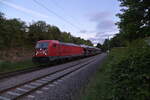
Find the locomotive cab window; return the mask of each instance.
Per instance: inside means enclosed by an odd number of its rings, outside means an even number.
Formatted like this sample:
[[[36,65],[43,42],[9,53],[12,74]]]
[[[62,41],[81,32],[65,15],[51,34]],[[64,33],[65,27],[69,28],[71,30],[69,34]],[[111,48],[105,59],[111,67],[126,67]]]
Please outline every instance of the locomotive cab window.
[[[47,49],[48,48],[48,44],[50,43],[47,42],[41,42],[36,44],[36,49],[41,49],[39,48],[43,49]]]

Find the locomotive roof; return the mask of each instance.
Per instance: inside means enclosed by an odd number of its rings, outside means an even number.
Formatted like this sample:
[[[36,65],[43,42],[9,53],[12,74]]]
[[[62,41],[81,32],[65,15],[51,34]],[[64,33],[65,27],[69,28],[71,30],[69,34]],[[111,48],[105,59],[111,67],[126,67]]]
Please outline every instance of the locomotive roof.
[[[58,42],[63,45],[74,46],[81,46],[73,43],[69,43],[61,42],[57,40],[41,40],[37,42]]]
[[[82,44],[78,45],[73,43],[69,43],[61,42],[57,40],[41,40],[37,42],[58,42],[63,45],[72,46],[79,46],[85,48],[92,49],[96,49],[101,50],[99,48],[95,47]]]
[[[60,42],[60,44],[70,46],[79,46],[79,45],[72,43],[70,43]]]

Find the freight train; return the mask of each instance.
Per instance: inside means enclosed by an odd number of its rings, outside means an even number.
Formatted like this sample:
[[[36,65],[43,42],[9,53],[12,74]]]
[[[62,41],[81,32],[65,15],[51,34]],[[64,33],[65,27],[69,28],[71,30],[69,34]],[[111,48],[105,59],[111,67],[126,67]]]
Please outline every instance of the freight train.
[[[33,57],[32,56],[32,61],[35,62],[51,62],[58,61],[66,59],[70,59],[80,57],[85,57],[95,55],[101,53],[101,50],[98,48],[90,46],[84,45],[79,45],[72,43],[67,43],[61,42],[57,40],[41,40],[37,42],[35,48],[35,53]]]

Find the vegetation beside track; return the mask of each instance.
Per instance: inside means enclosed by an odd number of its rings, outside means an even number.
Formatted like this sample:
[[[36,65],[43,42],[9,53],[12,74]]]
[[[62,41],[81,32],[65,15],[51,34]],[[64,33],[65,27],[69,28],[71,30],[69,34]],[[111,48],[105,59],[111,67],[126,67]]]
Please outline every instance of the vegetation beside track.
[[[0,73],[10,72],[13,71],[21,70],[29,68],[36,66],[37,65],[33,64],[31,59],[28,59],[28,60],[16,62],[2,61],[0,61]]]
[[[15,18],[11,19],[6,18],[4,14],[1,11],[0,14],[0,60],[14,62],[22,61],[32,57],[34,53],[34,48],[37,41],[42,40],[59,40],[62,42],[67,42],[71,43],[80,44],[93,45],[91,41],[90,40],[86,40],[82,38],[73,36],[70,32],[64,32],[60,30],[57,26],[51,25],[47,23],[44,21],[38,21],[30,23],[30,24],[25,22],[20,19]]]
[[[150,80],[150,66],[149,68],[150,62],[150,47],[142,40],[136,40],[133,42],[125,48],[113,48],[109,54],[109,55],[103,66],[99,69],[93,78],[88,85],[84,92],[84,93],[81,98],[83,100],[147,100],[150,98],[150,94],[149,90],[150,86],[149,84]]]

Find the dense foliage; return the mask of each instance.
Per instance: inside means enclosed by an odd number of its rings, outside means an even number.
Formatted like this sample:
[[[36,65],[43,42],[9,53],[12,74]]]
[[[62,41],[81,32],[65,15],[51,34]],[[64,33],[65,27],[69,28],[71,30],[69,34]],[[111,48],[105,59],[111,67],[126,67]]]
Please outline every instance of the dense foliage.
[[[108,55],[107,59],[106,59],[104,64],[102,65],[93,78],[90,82],[85,90],[84,94],[81,99],[82,100],[149,100],[150,96],[150,90],[149,92],[150,86],[150,66],[149,68],[150,62],[150,49],[149,45],[146,44],[148,43],[143,40],[140,39],[133,42],[127,47],[113,48]]]
[[[150,47],[145,44],[144,42],[140,41],[135,41],[134,43],[130,44],[131,45],[127,48],[122,48],[117,52],[120,54],[111,54],[112,56],[111,57],[112,61],[109,62],[112,62],[108,65],[111,66],[111,72],[110,70],[111,75],[112,87],[112,91],[113,99],[116,100],[148,100],[150,97],[150,91],[149,93],[150,86],[149,81],[150,83],[150,67],[149,69],[150,61]]]
[[[109,82],[111,86],[111,89],[109,98],[105,97],[101,100],[149,100],[150,96],[150,66],[149,68],[150,62],[150,39],[148,38],[150,35],[150,0],[117,0],[121,3],[120,5],[122,9],[121,8],[121,13],[116,15],[120,18],[120,22],[117,23],[119,29],[119,33],[114,37],[110,40],[106,39],[103,45],[99,47],[104,48],[105,51],[109,49],[111,50],[111,53],[109,54],[109,58],[108,62],[106,66],[110,72],[109,73],[110,78]],[[106,93],[105,96],[109,96]]]
[[[125,39],[130,41],[134,40],[138,38],[147,37],[145,36],[150,36],[150,1],[148,0],[119,0],[121,3],[122,10],[121,8],[122,13],[117,15],[119,16],[120,19],[120,22],[118,24],[119,30],[120,28],[120,35],[121,33],[124,39],[125,37]]]
[[[118,25],[119,31],[119,33],[111,39],[110,38],[109,43],[107,39],[106,39],[103,45],[103,48],[104,46],[106,50],[115,47],[122,47],[126,46],[136,39],[148,37],[150,36],[150,0],[117,0],[121,3],[120,6],[122,8],[120,13],[116,15],[120,18],[120,21],[115,24]],[[109,44],[109,48],[108,46]]]
[[[148,0],[119,0],[121,3],[122,10],[121,8],[122,13],[118,14],[120,20],[117,24],[120,30],[119,34],[110,40],[109,41],[110,48],[115,47],[121,47],[123,48],[118,49],[118,53],[112,54],[112,61],[110,61],[111,70],[112,92],[112,99],[115,100],[148,100],[150,97],[150,91],[149,93],[150,85],[150,73],[149,75],[150,69],[149,67],[150,63],[150,48],[145,42],[143,39],[145,39],[150,36],[150,1]],[[122,49],[123,52],[121,52],[121,49]]]
[[[59,28],[55,26],[50,25],[43,21],[40,21],[34,22],[29,25],[28,25],[24,22],[19,19],[7,19],[5,18],[3,13],[0,13],[0,49],[7,48],[13,48],[18,47],[31,46],[35,44],[37,40],[52,39],[59,40],[63,42],[70,42],[74,43],[79,44],[94,45],[90,42],[92,41],[82,39],[79,37],[75,37],[70,34],[71,33],[65,32],[61,32]]]

